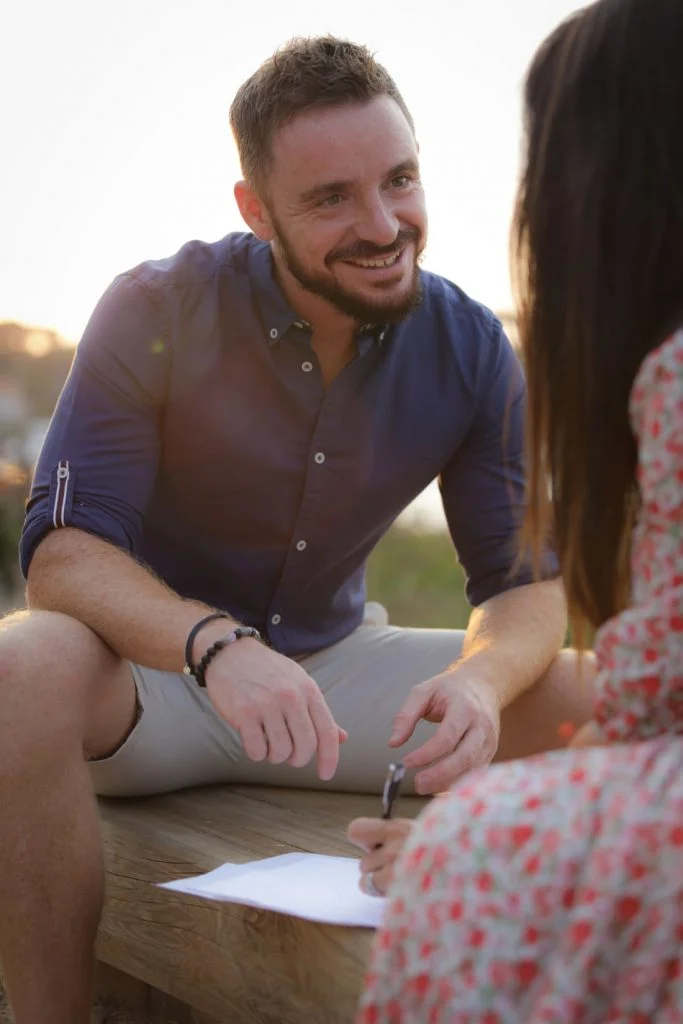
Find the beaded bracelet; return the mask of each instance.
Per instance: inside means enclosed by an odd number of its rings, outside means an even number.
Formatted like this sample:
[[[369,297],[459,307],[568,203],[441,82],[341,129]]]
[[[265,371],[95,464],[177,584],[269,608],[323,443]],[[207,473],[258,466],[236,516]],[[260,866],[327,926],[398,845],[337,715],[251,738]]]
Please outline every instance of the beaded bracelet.
[[[199,687],[206,688],[206,683],[205,674],[209,664],[218,653],[224,648],[234,643],[241,638],[249,637],[260,640],[260,633],[254,627],[238,627],[233,631],[212,644],[205,653],[192,673],[194,676]]]
[[[229,619],[230,617],[226,612],[215,612],[208,615],[197,622],[190,632],[187,638],[185,648],[185,664],[183,670],[184,675],[195,675],[195,667],[192,658],[193,643],[199,631],[206,625],[212,621],[224,618]]]

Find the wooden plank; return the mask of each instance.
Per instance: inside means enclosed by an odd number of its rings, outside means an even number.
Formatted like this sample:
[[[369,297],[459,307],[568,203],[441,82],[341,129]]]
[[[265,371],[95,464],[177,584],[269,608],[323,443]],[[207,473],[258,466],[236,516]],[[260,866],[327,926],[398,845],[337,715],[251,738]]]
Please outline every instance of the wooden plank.
[[[98,956],[102,961],[226,1024],[341,1024],[352,1020],[372,939],[371,930],[331,927],[245,907],[209,901],[156,888],[152,883],[198,874],[226,862],[241,862],[293,851],[358,855],[345,838],[346,825],[354,816],[378,813],[378,797],[246,787],[214,787],[138,801],[101,801],[102,826],[107,860],[107,903],[98,941]],[[413,798],[401,801],[401,813],[413,817],[425,802]]]

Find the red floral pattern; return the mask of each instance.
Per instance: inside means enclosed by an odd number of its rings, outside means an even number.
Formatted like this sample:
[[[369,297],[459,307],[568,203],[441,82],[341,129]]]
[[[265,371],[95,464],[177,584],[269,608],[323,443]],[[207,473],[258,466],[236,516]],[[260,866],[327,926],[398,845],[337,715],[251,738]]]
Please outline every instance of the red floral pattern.
[[[634,584],[632,607],[602,628],[596,642],[599,670],[596,717],[606,737],[616,745],[558,752],[473,773],[446,796],[432,802],[403,852],[383,928],[379,930],[356,1024],[676,1024],[683,1019],[683,336],[681,332],[645,361],[633,389],[630,415],[639,444],[639,482],[643,504],[633,552]]]
[[[683,733],[683,332],[647,358],[637,378],[631,400],[632,427],[639,442],[638,480],[642,505],[634,543],[633,560],[633,606],[603,627],[595,641],[599,667],[596,717],[608,740],[619,741],[653,737],[664,732]]]

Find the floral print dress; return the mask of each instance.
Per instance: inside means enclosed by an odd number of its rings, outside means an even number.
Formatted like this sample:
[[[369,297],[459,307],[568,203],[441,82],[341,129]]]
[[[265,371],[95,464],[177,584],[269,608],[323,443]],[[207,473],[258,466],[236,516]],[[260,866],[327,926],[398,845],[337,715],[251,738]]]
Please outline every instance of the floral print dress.
[[[632,425],[639,444],[639,485],[643,504],[633,548],[633,606],[604,626],[595,641],[599,672],[595,715],[609,746],[560,751],[471,773],[446,796],[433,801],[420,820],[398,864],[383,927],[378,933],[356,1024],[679,1024],[683,1019],[683,331],[646,358],[634,385],[631,400]]]

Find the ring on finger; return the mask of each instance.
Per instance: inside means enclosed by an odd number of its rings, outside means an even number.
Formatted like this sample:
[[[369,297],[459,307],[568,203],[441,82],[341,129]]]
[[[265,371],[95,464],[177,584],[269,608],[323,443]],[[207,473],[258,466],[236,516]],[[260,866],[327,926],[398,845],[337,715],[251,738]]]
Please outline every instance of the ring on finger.
[[[363,889],[367,895],[374,897],[382,898],[385,894],[379,890],[374,880],[374,876],[375,872],[369,872],[364,875]]]

